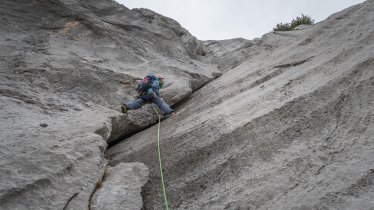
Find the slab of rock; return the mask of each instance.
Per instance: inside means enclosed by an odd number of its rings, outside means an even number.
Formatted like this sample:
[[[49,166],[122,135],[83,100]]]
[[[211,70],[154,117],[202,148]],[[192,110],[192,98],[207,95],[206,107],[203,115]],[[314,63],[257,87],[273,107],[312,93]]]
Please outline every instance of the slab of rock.
[[[374,152],[374,24],[374,1],[368,1],[334,14],[324,21],[307,28],[293,31],[267,34],[240,53],[247,57],[232,69],[194,93],[177,111],[176,115],[163,121],[161,125],[161,147],[164,166],[166,189],[169,195],[170,208],[177,209],[372,209],[374,197],[374,176],[373,172]],[[138,133],[108,150],[107,154],[111,159],[111,166],[122,162],[138,161],[147,164],[150,172],[150,181],[144,188],[145,209],[162,209],[162,192],[158,189],[159,181],[156,147],[157,127],[151,127],[145,131]],[[219,64],[232,55],[223,53],[229,51],[225,46],[230,46],[230,41],[208,45],[213,54],[223,52],[215,58]]]
[[[133,100],[136,96],[135,88],[137,80],[151,72],[164,74],[166,81],[166,87],[162,93],[165,100],[172,104],[176,103],[188,96],[195,90],[214,78],[218,70],[213,64],[206,62],[202,53],[203,45],[176,22],[148,10],[130,10],[114,1],[106,0],[53,0],[47,1],[5,0],[1,2],[0,37],[0,134],[0,209],[87,209],[90,196],[95,188],[95,183],[103,176],[105,160],[103,154],[108,142],[122,135],[130,135],[156,122],[157,118],[153,110],[148,106],[125,115],[120,112],[120,104],[126,100]]]
[[[51,0],[47,1],[5,0],[1,2],[0,37],[0,132],[0,209],[88,209],[91,196],[104,173],[106,161],[104,155],[107,143],[122,135],[131,135],[156,122],[157,118],[149,106],[124,116],[119,111],[119,105],[125,100],[133,100],[136,94],[134,88],[136,81],[149,72],[160,73],[167,77],[163,96],[171,105],[183,101],[178,114],[162,122],[162,155],[164,159],[166,188],[172,209],[371,209],[373,197],[373,83],[373,1],[371,0],[333,15],[326,20],[313,26],[289,32],[270,33],[259,39],[251,41],[241,39],[202,43],[172,20],[148,10],[130,10],[110,0]],[[150,170],[150,182],[144,186],[144,209],[162,209],[162,193],[159,187],[157,154],[155,150],[157,130],[153,127],[135,135],[109,151],[107,155],[112,158],[112,165],[134,161],[143,162]],[[191,93],[220,75],[222,71],[227,73],[195,93]]]
[[[256,42],[252,40],[248,40],[241,38],[235,38],[237,39],[219,40],[214,40],[204,41],[207,51],[207,55],[211,60],[211,62],[216,63],[218,68],[223,72],[225,72],[238,66],[244,61],[248,60],[252,56],[248,49],[256,43]]]
[[[91,210],[139,210],[143,208],[142,202],[141,189],[148,180],[148,168],[144,164],[140,163],[122,163],[112,167],[108,167],[102,182],[97,185],[101,186],[96,191],[92,198],[90,205]]]

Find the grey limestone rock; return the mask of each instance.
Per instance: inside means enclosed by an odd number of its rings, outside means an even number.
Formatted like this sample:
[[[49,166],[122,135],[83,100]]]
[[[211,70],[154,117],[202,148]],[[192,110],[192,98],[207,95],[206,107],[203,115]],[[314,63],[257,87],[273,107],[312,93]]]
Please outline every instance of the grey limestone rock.
[[[230,40],[205,42],[211,57],[225,73],[196,92],[177,109],[177,114],[161,123],[161,144],[167,190],[170,197],[170,209],[356,209],[365,210],[374,208],[374,176],[373,172],[374,152],[374,32],[374,1],[367,1],[332,15],[324,21],[300,30],[266,34],[260,39],[250,41]],[[150,172],[150,181],[144,188],[145,209],[162,209],[162,193],[158,188],[159,180],[155,136],[158,128],[152,127],[127,139],[107,151],[111,166],[123,162],[139,161],[147,165]],[[235,52],[237,63],[231,63],[231,50]]]
[[[90,209],[117,208],[117,204],[141,209],[139,190],[146,180],[147,169],[143,165],[123,163],[138,162],[148,166],[149,182],[142,187],[143,209],[163,209],[157,153],[157,127],[152,126],[158,119],[149,105],[125,115],[118,111],[123,100],[133,100],[136,95],[134,88],[136,81],[149,72],[160,73],[166,77],[166,85],[162,93],[167,103],[176,105],[177,114],[161,122],[161,148],[164,165],[166,187],[171,209],[372,209],[374,197],[373,153],[374,114],[374,1],[370,0],[337,13],[315,25],[286,32],[269,33],[256,40],[239,39],[216,41],[199,41],[175,21],[146,9],[131,10],[111,0],[2,0],[0,10],[0,121],[0,209],[44,209]],[[107,162],[113,167],[100,189],[95,189],[105,174]],[[107,144],[121,136],[129,138],[107,150]],[[135,191],[127,197],[115,198],[131,189]],[[131,185],[125,185],[131,179]]]
[[[112,168],[113,167],[108,167],[103,179],[98,188],[93,196],[90,204],[91,210],[138,210],[142,209],[142,202],[141,189],[148,180],[148,168],[144,164],[140,163],[121,163]]]
[[[208,56],[211,60],[211,62],[216,63],[218,68],[223,72],[225,72],[236,67],[244,61],[249,59],[251,54],[247,50],[256,43],[252,40],[248,40],[240,38],[224,40],[217,41],[215,40],[203,41],[206,46]]]
[[[151,72],[164,74],[166,81],[166,87],[162,92],[164,99],[172,105],[180,101],[209,81],[215,78],[215,74],[220,72],[214,65],[208,62],[200,52],[204,46],[177,23],[150,11],[146,13],[135,10],[130,10],[114,1],[84,0],[3,0],[0,9],[0,110],[0,160],[0,209],[44,209],[87,209],[89,199],[95,188],[95,183],[103,176],[105,163],[104,152],[108,143],[120,136],[130,135],[156,122],[156,116],[151,108],[147,106],[140,110],[132,112],[127,115],[120,113],[120,104],[126,100],[133,100],[136,95],[135,91],[136,81]],[[158,17],[161,22],[149,22],[149,15]]]

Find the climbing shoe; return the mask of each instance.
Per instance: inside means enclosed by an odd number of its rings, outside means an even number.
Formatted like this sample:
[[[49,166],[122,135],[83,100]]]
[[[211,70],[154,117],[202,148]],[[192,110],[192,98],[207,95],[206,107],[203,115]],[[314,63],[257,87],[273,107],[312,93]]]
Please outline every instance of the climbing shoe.
[[[163,118],[167,118],[175,115],[175,113],[173,110],[172,112],[163,114]]]
[[[127,109],[128,110],[126,106],[124,105],[122,105],[121,108],[122,113],[127,113]]]

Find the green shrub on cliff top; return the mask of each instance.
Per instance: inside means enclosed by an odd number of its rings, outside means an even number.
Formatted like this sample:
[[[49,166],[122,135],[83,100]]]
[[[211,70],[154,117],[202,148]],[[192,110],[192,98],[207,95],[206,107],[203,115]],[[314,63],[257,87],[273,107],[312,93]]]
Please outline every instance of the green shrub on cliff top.
[[[309,25],[314,24],[314,20],[310,17],[306,15],[304,15],[303,13],[301,17],[297,17],[290,22],[292,23],[278,23],[276,27],[274,29],[273,27],[273,31],[289,31],[295,28],[300,25]]]

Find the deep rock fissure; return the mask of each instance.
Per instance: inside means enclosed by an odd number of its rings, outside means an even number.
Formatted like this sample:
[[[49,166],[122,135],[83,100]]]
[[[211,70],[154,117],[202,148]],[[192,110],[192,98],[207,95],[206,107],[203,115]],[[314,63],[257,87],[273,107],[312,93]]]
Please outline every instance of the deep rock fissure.
[[[104,183],[106,176],[107,176],[108,164],[106,164],[105,167],[104,172],[103,170],[102,178],[95,183],[95,188],[92,192],[89,199],[88,204],[88,210],[91,210],[92,208],[92,199],[95,194],[97,191],[97,190],[101,188]]]
[[[122,134],[122,135],[108,143],[108,145],[107,149],[108,149],[123,141],[124,141],[128,138],[132,136],[149,128],[157,124],[157,122],[155,122],[151,124],[146,126],[139,130],[134,132],[128,133],[126,132]]]

